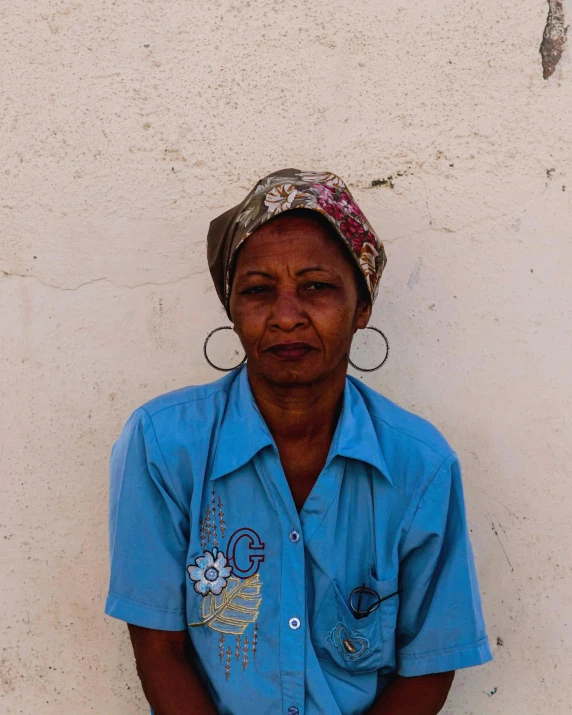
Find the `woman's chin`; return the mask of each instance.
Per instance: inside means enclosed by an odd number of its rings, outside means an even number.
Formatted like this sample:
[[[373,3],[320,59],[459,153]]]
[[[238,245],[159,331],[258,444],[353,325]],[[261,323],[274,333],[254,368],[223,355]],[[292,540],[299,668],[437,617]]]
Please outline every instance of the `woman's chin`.
[[[309,384],[326,379],[331,376],[334,368],[323,364],[321,360],[315,361],[307,359],[299,360],[267,360],[265,359],[253,365],[251,360],[251,366],[257,374],[272,383],[286,385],[301,384]]]

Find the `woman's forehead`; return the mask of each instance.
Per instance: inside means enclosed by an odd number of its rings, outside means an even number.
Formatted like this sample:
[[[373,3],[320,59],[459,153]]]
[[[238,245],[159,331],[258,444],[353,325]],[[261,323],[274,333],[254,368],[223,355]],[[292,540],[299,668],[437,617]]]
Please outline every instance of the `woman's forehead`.
[[[242,273],[252,269],[255,264],[301,265],[310,262],[325,269],[340,270],[343,265],[350,262],[351,258],[344,255],[344,248],[340,240],[332,236],[330,232],[317,221],[301,217],[285,215],[265,224],[250,236],[240,249],[237,256],[237,271]]]

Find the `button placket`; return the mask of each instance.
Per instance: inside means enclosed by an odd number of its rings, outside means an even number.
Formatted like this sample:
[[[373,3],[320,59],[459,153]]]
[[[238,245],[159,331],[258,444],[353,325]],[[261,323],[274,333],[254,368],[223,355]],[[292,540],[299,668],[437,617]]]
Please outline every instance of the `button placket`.
[[[305,578],[292,578],[292,574],[305,574],[305,550],[299,546],[295,548],[293,544],[302,543],[302,529],[277,452],[266,455],[265,460],[258,454],[254,459],[255,465],[269,492],[273,497],[282,532],[281,604],[278,624],[281,632],[280,643],[280,669],[281,673],[283,712],[287,713],[289,707],[295,707],[298,715],[302,715],[304,711],[305,671],[305,640],[307,636],[305,623],[306,615],[306,589]],[[269,471],[276,472],[275,478],[269,479]],[[281,498],[275,500],[276,491]]]

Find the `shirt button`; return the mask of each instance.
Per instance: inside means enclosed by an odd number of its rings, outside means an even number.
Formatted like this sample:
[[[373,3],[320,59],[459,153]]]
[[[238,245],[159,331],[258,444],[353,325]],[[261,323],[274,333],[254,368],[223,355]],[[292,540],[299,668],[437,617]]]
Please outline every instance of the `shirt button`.
[[[298,531],[294,530],[292,530],[289,535],[289,538],[291,542],[295,543],[299,541],[300,537],[300,535]]]
[[[288,709],[288,715],[299,715],[299,708],[295,706],[290,706]]]
[[[288,623],[289,623],[290,628],[294,630],[298,629],[300,627],[301,623],[299,619],[295,617],[291,618],[290,618]]]

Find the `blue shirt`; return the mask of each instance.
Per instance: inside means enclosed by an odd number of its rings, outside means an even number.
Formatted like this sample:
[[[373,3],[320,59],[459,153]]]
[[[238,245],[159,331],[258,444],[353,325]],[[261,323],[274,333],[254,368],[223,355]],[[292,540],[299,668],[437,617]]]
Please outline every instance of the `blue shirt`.
[[[326,463],[300,513],[295,507],[274,440],[255,402],[245,365],[212,383],[184,388],[156,398],[134,412],[111,451],[110,522],[111,579],[105,611],[109,615],[143,627],[176,631],[188,629],[194,648],[194,665],[208,688],[219,713],[307,715],[364,713],[395,675],[416,676],[478,665],[491,660],[467,525],[458,455],[434,426],[347,375],[342,408]],[[351,590],[364,584],[382,599],[377,609],[358,620],[349,607]]]

